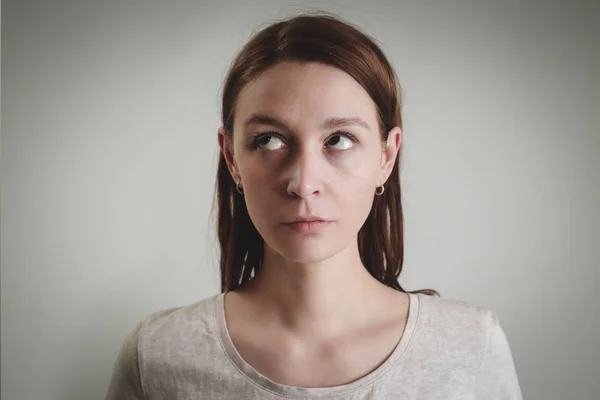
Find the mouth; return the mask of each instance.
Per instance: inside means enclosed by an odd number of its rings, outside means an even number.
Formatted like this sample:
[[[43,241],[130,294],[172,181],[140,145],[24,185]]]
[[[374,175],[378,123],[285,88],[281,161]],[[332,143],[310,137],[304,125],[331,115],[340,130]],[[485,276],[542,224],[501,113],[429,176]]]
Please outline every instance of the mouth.
[[[310,219],[306,220],[301,220],[284,223],[282,225],[302,234],[315,234],[320,232],[330,224],[330,221],[319,219]]]
[[[306,223],[325,222],[329,222],[327,221],[322,219],[316,218],[312,219],[298,219],[291,221],[282,223],[285,225],[288,225],[302,223]]]
[[[296,215],[291,217],[286,221],[281,224],[288,225],[302,223],[306,223],[327,222],[331,222],[326,219],[322,217],[314,215]]]

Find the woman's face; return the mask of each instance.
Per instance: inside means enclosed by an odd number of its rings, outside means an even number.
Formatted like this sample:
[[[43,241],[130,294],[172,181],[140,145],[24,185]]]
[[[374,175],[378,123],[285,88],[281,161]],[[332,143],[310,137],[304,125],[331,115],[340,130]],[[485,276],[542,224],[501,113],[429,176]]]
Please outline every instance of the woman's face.
[[[300,263],[315,263],[326,259],[355,244],[357,234],[370,212],[376,187],[386,181],[391,171],[400,145],[401,131],[396,127],[390,133],[387,143],[383,143],[379,132],[375,105],[365,90],[348,74],[334,67],[316,63],[285,63],[278,64],[257,77],[242,89],[236,105],[232,149],[224,138],[223,127],[219,131],[219,142],[234,180],[241,183],[249,215],[269,250],[273,250],[287,260]],[[327,222],[313,225],[288,224],[300,218],[319,219]]]

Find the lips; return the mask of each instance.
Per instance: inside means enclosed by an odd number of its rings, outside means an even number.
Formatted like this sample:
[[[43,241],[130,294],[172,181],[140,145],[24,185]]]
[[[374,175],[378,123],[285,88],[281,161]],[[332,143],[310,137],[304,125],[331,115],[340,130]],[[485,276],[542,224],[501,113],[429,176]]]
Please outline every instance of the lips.
[[[325,230],[331,223],[328,221],[316,219],[311,219],[309,220],[302,220],[295,222],[282,223],[287,229],[291,229],[295,232],[305,235],[312,235],[317,234]]]
[[[292,219],[287,222],[282,223],[288,225],[292,224],[303,223],[324,222],[328,222],[328,221],[322,218],[318,217],[299,217]]]
[[[297,220],[288,222],[285,224],[303,223],[320,222],[325,222],[324,220],[320,219],[312,219],[310,220]]]

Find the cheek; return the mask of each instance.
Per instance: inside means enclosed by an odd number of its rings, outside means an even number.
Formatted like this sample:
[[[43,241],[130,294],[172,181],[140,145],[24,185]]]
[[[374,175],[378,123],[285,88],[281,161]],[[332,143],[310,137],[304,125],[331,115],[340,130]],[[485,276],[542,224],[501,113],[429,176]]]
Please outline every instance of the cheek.
[[[251,219],[259,231],[264,227],[268,225],[268,219],[274,217],[272,212],[275,208],[278,200],[275,197],[275,186],[277,183],[272,174],[270,169],[256,163],[240,163],[240,171],[242,171],[242,179],[244,190],[244,196],[249,215]]]
[[[378,164],[373,159],[367,160],[363,160],[352,163],[345,164],[340,168],[336,169],[337,175],[334,182],[336,197],[335,201],[346,226],[350,230],[356,231],[361,227],[368,216],[373,203],[375,187],[377,182],[378,170]]]
[[[360,157],[349,157],[341,158],[332,163],[332,170],[335,178],[332,184],[337,186],[353,198],[357,197],[359,198],[364,197],[364,191],[370,191],[374,187],[378,171],[378,164],[374,157],[370,155],[369,157],[364,156]]]
[[[374,190],[372,185],[366,185],[364,181],[357,181],[355,182],[349,182],[345,187],[344,191],[338,199],[338,203],[339,207],[342,212],[342,217],[346,223],[352,226],[353,230],[356,230],[361,227],[368,216],[372,206],[374,198]]]

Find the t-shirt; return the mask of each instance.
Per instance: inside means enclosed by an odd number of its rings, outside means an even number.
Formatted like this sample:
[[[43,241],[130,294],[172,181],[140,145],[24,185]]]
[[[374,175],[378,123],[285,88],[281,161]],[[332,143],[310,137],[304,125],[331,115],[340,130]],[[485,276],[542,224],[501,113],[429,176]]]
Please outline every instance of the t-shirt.
[[[304,388],[280,384],[261,374],[243,359],[235,348],[227,329],[224,307],[224,293],[201,299],[194,304],[156,312],[146,317],[125,339],[114,366],[114,370],[106,400],[184,400],[209,399],[213,400],[335,399],[341,400],[396,399],[450,400],[454,399],[517,400],[522,396],[510,348],[496,313],[486,308],[463,301],[422,294],[410,294],[409,313],[403,335],[389,357],[376,369],[351,383],[332,387]]]

